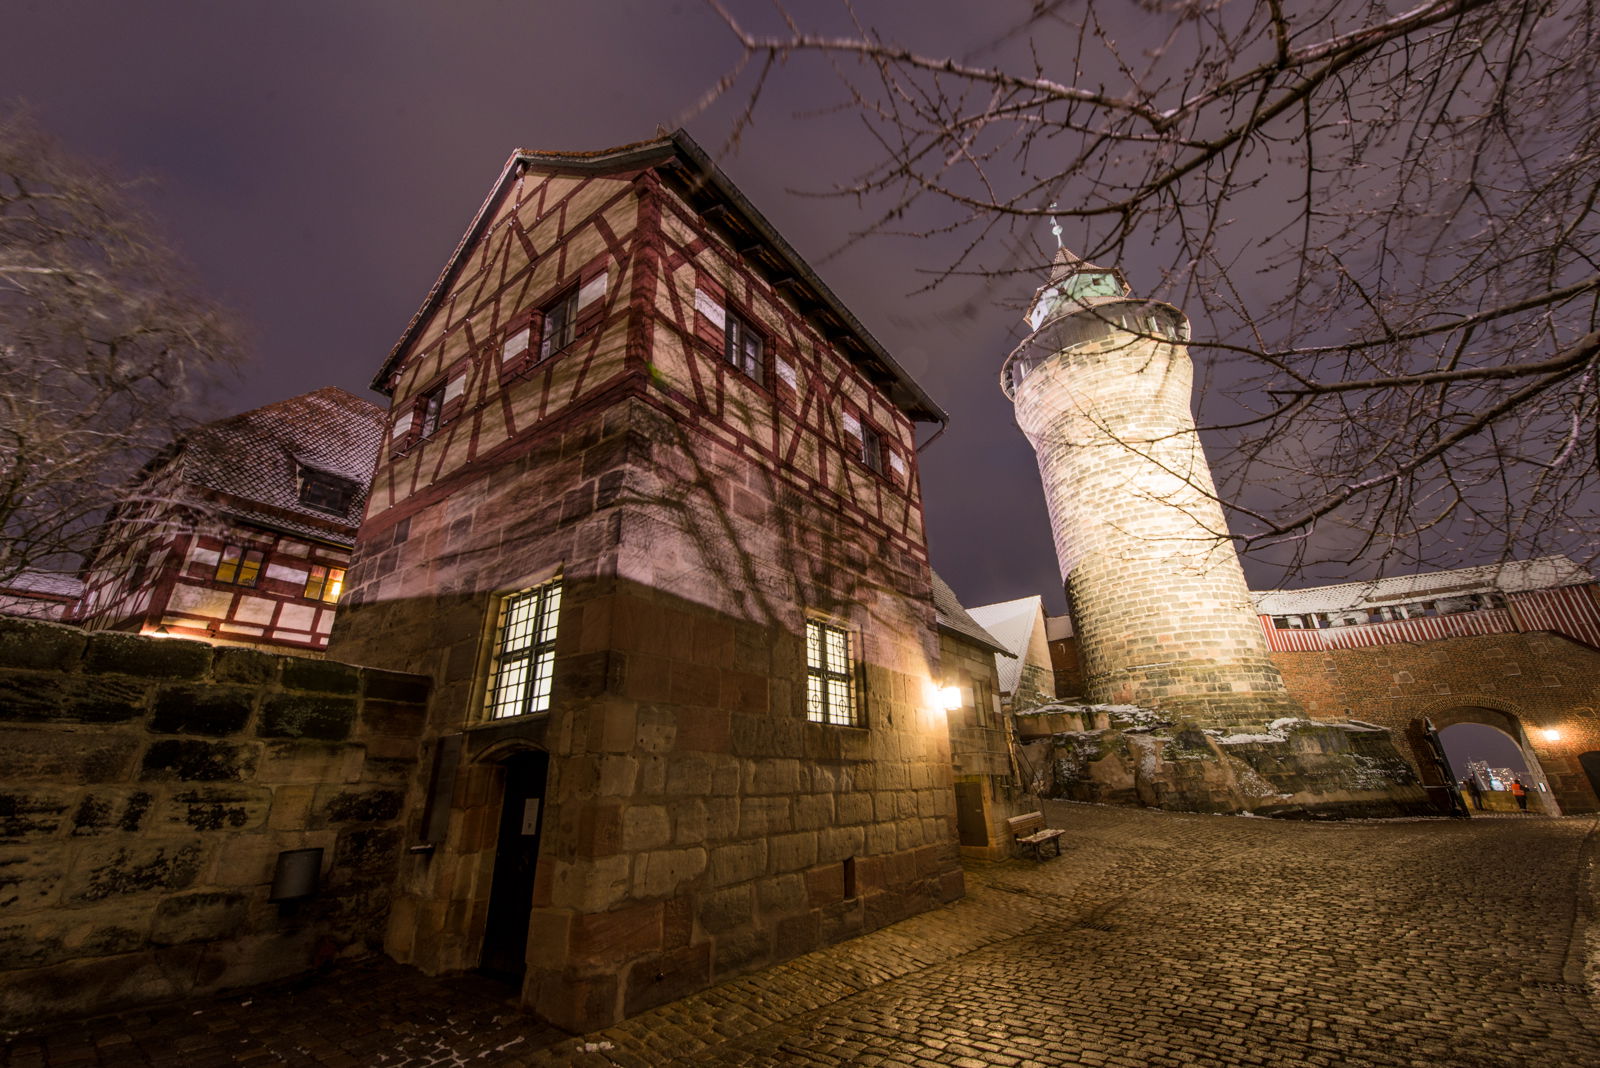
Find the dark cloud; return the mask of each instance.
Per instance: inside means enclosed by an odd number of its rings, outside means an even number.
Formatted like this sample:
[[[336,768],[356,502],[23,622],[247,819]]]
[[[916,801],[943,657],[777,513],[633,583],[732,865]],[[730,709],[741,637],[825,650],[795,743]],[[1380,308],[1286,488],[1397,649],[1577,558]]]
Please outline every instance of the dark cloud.
[[[364,390],[433,280],[513,148],[594,148],[645,138],[681,119],[737,58],[734,43],[706,6],[697,2],[503,2],[169,3],[120,4],[78,2],[13,4],[0,45],[0,97],[22,98],[69,148],[151,181],[142,194],[209,291],[237,309],[255,356],[229,403],[241,409],[329,384]],[[924,456],[924,490],[934,563],[969,605],[1043,592],[1057,611],[1062,602],[1035,463],[995,382],[999,365],[1017,338],[1020,305],[1036,284],[1030,277],[966,282],[914,296],[951,250],[932,241],[848,241],[867,219],[853,201],[804,195],[848,180],[871,145],[823,62],[797,60],[723,166],[953,418],[952,427]],[[993,16],[967,4],[922,5],[911,31],[928,50],[995,55]],[[690,120],[689,129],[714,153],[724,148],[736,108],[725,100]],[[771,18],[766,4],[743,4],[740,17]]]

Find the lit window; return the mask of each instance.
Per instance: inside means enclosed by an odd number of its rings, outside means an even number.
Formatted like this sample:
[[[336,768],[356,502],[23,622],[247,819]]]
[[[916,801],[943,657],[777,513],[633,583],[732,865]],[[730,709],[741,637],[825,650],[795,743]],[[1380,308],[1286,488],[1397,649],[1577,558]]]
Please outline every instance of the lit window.
[[[309,599],[322,601],[331,604],[336,603],[341,593],[346,569],[326,567],[318,565],[311,567],[303,595]]]
[[[763,382],[764,362],[763,358],[764,344],[761,334],[749,323],[729,309],[725,316],[725,340],[724,357],[728,363],[759,384]]]
[[[881,433],[869,424],[861,423],[861,450],[860,459],[867,467],[881,475],[885,474],[884,445]]]
[[[578,290],[574,288],[545,309],[543,313],[543,325],[538,359],[542,361],[559,352],[574,341],[578,306]]]
[[[850,636],[846,630],[817,620],[806,620],[807,677],[807,718],[815,722],[847,726],[859,725],[855,687],[855,675]]]
[[[264,555],[262,551],[233,545],[228,545],[223,548],[214,576],[216,581],[247,587],[252,587],[256,585]]]
[[[561,593],[559,580],[502,599],[493,653],[487,703],[489,717],[495,719],[545,712],[550,708],[554,652]]]

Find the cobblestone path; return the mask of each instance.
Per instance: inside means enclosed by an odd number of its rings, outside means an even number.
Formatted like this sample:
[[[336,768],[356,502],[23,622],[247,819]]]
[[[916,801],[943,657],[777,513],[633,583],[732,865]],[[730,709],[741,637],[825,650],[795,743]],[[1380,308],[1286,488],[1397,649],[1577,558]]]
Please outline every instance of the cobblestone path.
[[[1046,803],[1052,825],[1070,828],[1063,857],[970,867],[964,901],[646,1013],[606,1031],[571,1039],[514,1012],[505,989],[473,976],[433,981],[387,962],[366,962],[313,981],[11,1038],[0,1065],[507,1065],[655,1066],[675,1064],[943,1066],[1394,1065],[1600,1067],[1600,927],[1594,905],[1600,885],[1600,838],[1593,818],[1518,818],[1315,825]]]

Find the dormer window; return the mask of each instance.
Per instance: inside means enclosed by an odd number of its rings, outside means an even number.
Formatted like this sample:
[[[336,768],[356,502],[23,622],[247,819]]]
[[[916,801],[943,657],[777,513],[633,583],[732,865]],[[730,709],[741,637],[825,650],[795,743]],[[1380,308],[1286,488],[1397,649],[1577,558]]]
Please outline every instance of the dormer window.
[[[299,469],[298,499],[301,504],[336,515],[345,515],[357,491],[357,486],[349,481],[318,470],[301,465]]]

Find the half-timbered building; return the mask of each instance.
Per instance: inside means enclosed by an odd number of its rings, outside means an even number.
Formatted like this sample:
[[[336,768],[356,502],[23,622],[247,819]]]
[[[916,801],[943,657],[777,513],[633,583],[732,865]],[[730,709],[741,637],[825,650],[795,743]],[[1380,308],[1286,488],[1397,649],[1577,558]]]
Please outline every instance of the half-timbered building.
[[[382,409],[337,387],[328,387],[197,427],[157,459],[109,517],[86,575],[77,615],[85,627],[318,652],[326,646],[385,420]]]
[[[432,972],[477,967],[521,978],[525,1004],[564,1027],[587,1030],[729,976],[887,923],[961,893],[950,754],[916,459],[918,427],[946,417],[720,170],[684,133],[597,153],[515,152],[374,383],[393,406],[329,655],[352,662],[424,672],[436,680],[423,772],[412,786],[415,811],[386,941],[390,954]]]

